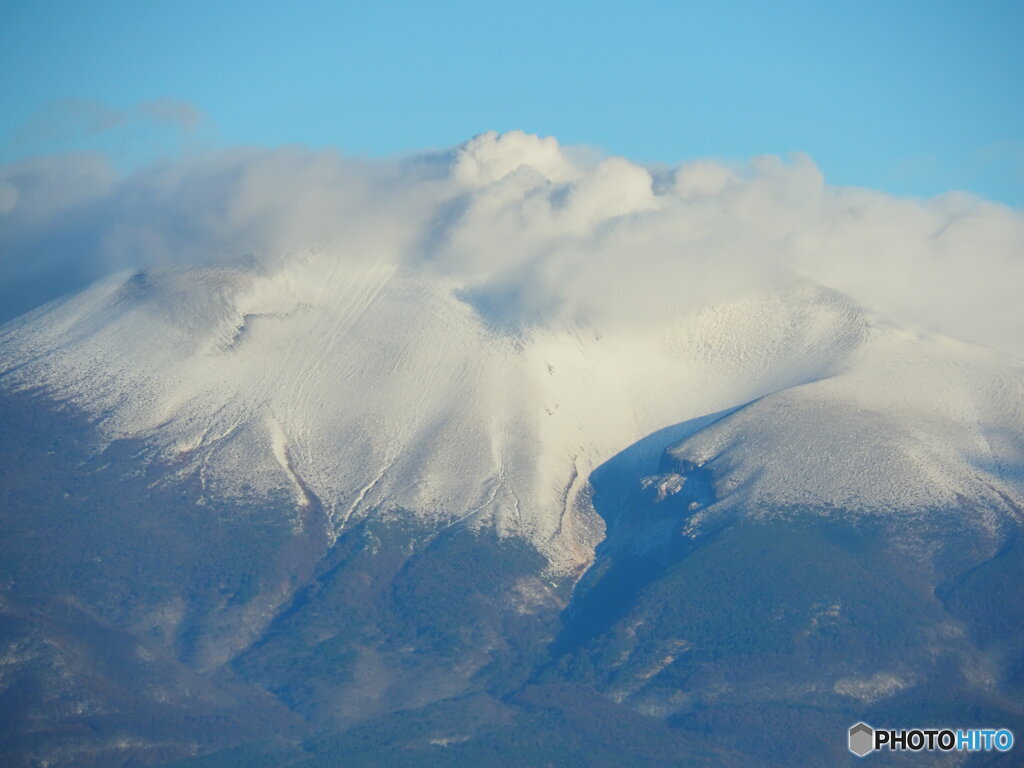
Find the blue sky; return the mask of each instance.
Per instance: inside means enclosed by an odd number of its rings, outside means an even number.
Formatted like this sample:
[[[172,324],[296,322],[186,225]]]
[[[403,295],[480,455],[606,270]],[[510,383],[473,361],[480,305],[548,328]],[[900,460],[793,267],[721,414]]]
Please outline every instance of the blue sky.
[[[335,146],[346,152],[376,155],[452,145],[482,131],[521,128],[653,164],[707,156],[739,160],[762,153],[807,152],[832,183],[861,185],[915,196],[961,188],[1020,207],[1024,201],[1024,2],[830,2],[560,3],[519,0],[513,3],[145,2],[39,2],[8,0],[0,8],[0,161],[65,150],[104,149],[129,166],[161,153],[241,144]]]

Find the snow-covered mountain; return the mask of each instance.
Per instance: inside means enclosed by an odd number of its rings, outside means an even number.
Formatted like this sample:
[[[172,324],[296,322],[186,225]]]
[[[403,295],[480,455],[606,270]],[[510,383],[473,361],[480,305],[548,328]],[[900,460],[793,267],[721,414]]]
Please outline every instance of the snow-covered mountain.
[[[9,713],[0,758],[57,765],[133,765],[228,750],[211,764],[371,764],[484,764],[496,754],[518,754],[531,765],[574,754],[580,764],[839,765],[844,746],[822,734],[933,702],[928,718],[989,712],[999,723],[1024,723],[1021,578],[1024,495],[1024,370],[1010,306],[1024,224],[1019,213],[957,196],[919,202],[827,187],[810,162],[758,160],[744,172],[706,161],[660,170],[562,149],[553,139],[486,133],[449,152],[372,163],[292,150],[237,154],[146,170],[52,212],[30,208],[47,195],[41,180],[8,231],[21,252],[43,253],[48,243],[82,243],[102,278],[0,327],[0,524],[1,707]]]
[[[328,237],[328,245],[243,258],[191,258],[111,275],[77,295],[39,310],[3,328],[0,343],[4,387],[36,387],[93,415],[101,441],[143,437],[181,476],[196,474],[211,497],[243,498],[292,497],[298,527],[311,505],[323,510],[329,539],[366,515],[386,515],[399,508],[427,520],[489,526],[530,539],[560,571],[588,562],[603,530],[588,501],[587,480],[593,468],[652,432],[679,425],[650,458],[702,417],[756,402],[685,445],[688,458],[722,469],[723,495],[775,504],[815,502],[875,510],[920,509],[950,504],[957,495],[990,501],[992,509],[1018,504],[1021,490],[1022,373],[1016,360],[895,325],[796,270],[806,259],[783,265],[769,252],[804,235],[792,219],[820,189],[820,176],[800,164],[777,185],[780,201],[765,201],[762,187],[779,168],[743,182],[719,166],[696,164],[659,179],[617,157],[588,168],[547,138],[484,134],[447,155],[410,161],[406,169],[374,177],[363,167],[304,171],[339,175],[318,199],[307,193],[302,212],[337,203],[343,224],[326,229],[321,216],[297,220],[293,211],[277,229],[306,225]],[[249,169],[251,177],[221,216],[248,231],[271,227],[249,201],[270,180]],[[750,222],[753,202],[776,208],[776,219]],[[856,195],[843,204],[863,219],[864,200]],[[735,225],[722,233],[721,207],[730,208]],[[754,259],[744,248],[763,248],[770,254]]]
[[[353,268],[328,252],[293,255],[268,268],[257,264],[120,274],[5,329],[2,340],[7,386],[36,387],[93,415],[102,441],[143,437],[180,475],[197,474],[209,495],[242,498],[292,496],[297,526],[313,501],[325,509],[332,538],[361,517],[402,511],[439,522],[489,526],[528,538],[561,570],[585,563],[603,534],[586,489],[592,469],[652,432],[679,425],[660,448],[685,435],[685,422],[747,405],[686,441],[674,453],[720,477],[719,499],[751,509],[812,504],[869,512],[916,513],[970,498],[991,516],[1019,514],[1024,486],[1024,371],[1016,361],[985,350],[876,321],[844,296],[805,281],[704,307],[666,322],[604,331],[581,322],[512,329],[494,325],[463,298],[463,285],[408,267]],[[647,459],[655,470],[660,449]]]

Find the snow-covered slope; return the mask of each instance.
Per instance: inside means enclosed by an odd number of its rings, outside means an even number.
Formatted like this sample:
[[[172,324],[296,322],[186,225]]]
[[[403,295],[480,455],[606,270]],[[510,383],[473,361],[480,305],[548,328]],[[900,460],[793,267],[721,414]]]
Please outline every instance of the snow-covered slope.
[[[248,268],[121,274],[6,331],[3,338],[8,383],[39,387],[96,415],[105,438],[148,437],[186,472],[198,471],[211,494],[264,494],[285,489],[303,506],[315,495],[329,512],[335,532],[360,515],[400,508],[448,522],[471,517],[527,536],[562,565],[584,558],[601,533],[590,510],[576,502],[592,468],[654,430],[823,376],[868,334],[863,316],[842,297],[808,287],[720,306],[652,330],[604,334],[586,327],[535,328],[515,334],[491,327],[444,280],[398,268],[349,269],[328,254],[304,254],[284,261],[274,273]]]
[[[967,524],[995,534],[1008,519],[1021,522],[1024,509],[1024,371],[1019,363],[989,350],[893,327],[875,328],[870,342],[850,353],[838,374],[776,393],[734,412],[670,449],[669,456],[681,466],[706,468],[715,479],[714,504],[694,514],[687,526],[693,532],[716,514],[728,510],[759,516],[799,509],[874,515],[901,515],[911,526],[924,524],[921,516],[958,509]]]
[[[699,241],[711,209],[684,209],[651,223],[643,216],[689,201],[693,179],[681,172],[675,192],[656,195],[648,171],[613,158],[584,173],[552,141],[514,135],[479,137],[454,153],[440,179],[427,178],[432,202],[396,203],[401,229],[373,241],[366,232],[388,229],[388,219],[353,223],[337,244],[283,255],[115,273],[77,296],[42,308],[0,330],[3,387],[36,388],[94,416],[100,441],[145,438],[177,476],[197,476],[209,497],[289,499],[296,526],[307,524],[304,509],[324,510],[330,537],[367,515],[413,514],[441,524],[493,525],[502,533],[526,536],[561,570],[588,562],[603,527],[590,505],[587,478],[598,465],[653,432],[671,427],[665,445],[687,436],[686,422],[755,402],[682,444],[680,457],[721,470],[720,498],[781,505],[820,502],[852,509],[910,510],[950,504],[959,493],[997,510],[1019,503],[1021,488],[1024,382],[1020,364],[999,355],[880,323],[847,297],[795,274],[744,284],[742,264],[705,255],[657,259],[661,271],[645,271],[642,250],[659,246],[634,223],[680,234],[683,251]],[[356,246],[390,252],[353,257]],[[492,265],[474,249],[493,247]]]
[[[298,510],[316,499],[327,510],[334,534],[359,517],[401,509],[444,522],[464,520],[527,536],[561,568],[585,561],[602,531],[585,497],[590,470],[653,431],[771,395],[692,437],[677,452],[694,463],[716,465],[729,488],[781,505],[821,500],[841,507],[902,510],[949,503],[960,492],[998,508],[1007,494],[1019,499],[1024,382],[1020,369],[992,353],[873,324],[850,301],[835,293],[803,283],[705,308],[656,327],[604,333],[580,324],[512,331],[490,326],[445,279],[402,267],[349,268],[328,253],[308,253],[282,260],[272,272],[257,266],[121,274],[7,329],[2,339],[7,385],[36,386],[95,415],[103,438],[147,437],[181,473],[198,473],[210,495],[290,494]]]

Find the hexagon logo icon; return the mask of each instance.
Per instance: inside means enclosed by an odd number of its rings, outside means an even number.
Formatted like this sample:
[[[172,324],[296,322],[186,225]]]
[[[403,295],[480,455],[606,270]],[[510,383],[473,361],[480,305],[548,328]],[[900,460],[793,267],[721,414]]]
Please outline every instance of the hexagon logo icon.
[[[874,744],[873,731],[872,727],[862,722],[850,727],[848,737],[848,750],[859,757],[863,757],[870,753],[874,748]]]

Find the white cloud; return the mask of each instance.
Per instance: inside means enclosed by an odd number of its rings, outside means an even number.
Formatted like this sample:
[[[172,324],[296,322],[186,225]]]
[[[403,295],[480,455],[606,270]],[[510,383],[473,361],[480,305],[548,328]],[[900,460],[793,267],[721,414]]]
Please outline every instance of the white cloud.
[[[840,290],[881,313],[1024,356],[1024,314],[1018,294],[1024,282],[1024,213],[958,193],[927,200],[902,199],[871,190],[830,187],[809,158],[756,158],[740,168],[702,160],[663,173],[616,158],[594,158],[517,131],[506,135],[484,134],[447,153],[370,161],[296,148],[223,152],[156,166],[119,178],[98,158],[67,157],[25,162],[0,169],[0,234],[6,252],[0,265],[0,291],[13,291],[27,275],[50,275],[56,289],[67,288],[58,277],[72,267],[85,280],[114,269],[159,263],[188,264],[236,258],[249,252],[264,260],[311,248],[323,248],[341,259],[399,263],[450,275],[467,299],[494,321],[514,328],[544,319],[605,325],[653,322],[711,301],[804,276]],[[191,118],[172,110],[183,125]]]

